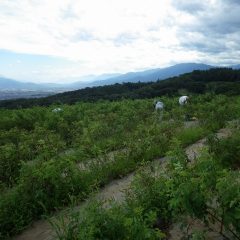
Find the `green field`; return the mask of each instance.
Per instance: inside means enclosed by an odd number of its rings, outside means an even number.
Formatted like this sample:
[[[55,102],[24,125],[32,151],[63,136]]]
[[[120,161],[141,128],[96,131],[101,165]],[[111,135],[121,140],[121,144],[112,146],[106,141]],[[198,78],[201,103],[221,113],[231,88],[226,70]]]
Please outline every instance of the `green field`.
[[[183,107],[178,106],[178,97],[161,97],[166,106],[162,121],[154,110],[153,99],[108,101],[99,101],[95,103],[77,103],[73,105],[52,105],[48,107],[36,107],[14,110],[0,109],[0,239],[6,239],[20,232],[32,222],[44,215],[50,216],[57,210],[64,209],[73,202],[78,203],[114,179],[120,178],[133,171],[142,169],[134,181],[130,192],[124,204],[113,204],[112,208],[105,209],[101,203],[91,203],[82,216],[73,214],[70,222],[59,234],[60,239],[164,239],[167,234],[166,226],[185,215],[207,221],[211,213],[220,222],[221,228],[229,229],[239,237],[240,233],[240,178],[239,174],[240,158],[240,144],[239,123],[230,123],[240,117],[240,100],[239,96],[227,97],[223,95],[206,94],[191,96],[191,103]],[[202,155],[196,164],[189,166],[182,148],[208,135],[209,150]],[[146,166],[150,161],[166,155],[171,156],[167,175],[152,176]],[[227,139],[219,140],[212,134],[222,127],[234,128],[234,134]],[[190,239],[203,239],[204,232],[193,234]],[[192,127],[186,127],[186,122],[190,122],[193,116],[196,120]],[[56,107],[60,107],[64,110],[56,113],[51,111]],[[212,200],[217,202],[216,207],[212,207]]]

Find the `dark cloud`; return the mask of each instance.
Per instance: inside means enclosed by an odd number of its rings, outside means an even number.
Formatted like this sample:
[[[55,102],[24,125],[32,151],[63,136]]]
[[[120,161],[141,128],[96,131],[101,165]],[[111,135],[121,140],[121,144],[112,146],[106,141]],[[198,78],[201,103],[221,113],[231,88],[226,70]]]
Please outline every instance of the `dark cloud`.
[[[197,51],[207,55],[216,56],[229,62],[232,60],[236,61],[236,60],[240,61],[239,53],[240,49],[240,0],[220,0],[213,4],[207,4],[205,0],[205,5],[194,1],[190,3],[186,3],[187,1],[176,0],[176,5],[174,0],[174,6],[178,11],[187,12],[193,16],[193,22],[189,22],[179,26],[178,29],[178,38],[182,47],[185,49]]]
[[[202,26],[203,30],[207,31],[207,34],[216,34],[223,35],[230,34],[236,32],[240,30],[240,4],[239,6],[232,8],[230,6],[219,10],[219,11],[212,15],[212,16],[207,13],[208,14],[205,14],[199,18],[199,22]]]
[[[240,5],[240,1],[238,0],[222,0],[222,2],[226,4],[231,4],[229,5],[233,4]]]
[[[236,32],[232,33],[234,34],[227,35],[223,35],[219,37],[219,32],[218,34],[214,34],[210,32],[207,32],[210,34],[200,32],[196,32],[196,34],[192,33],[190,34],[186,33],[183,35],[179,33],[178,32],[179,39],[181,46],[187,49],[192,50],[193,50],[207,54],[213,55],[230,52],[234,53],[239,54],[240,48],[240,31]],[[238,55],[238,59],[239,57],[240,55]]]
[[[205,9],[205,5],[199,1],[195,0],[190,1],[182,0],[175,0],[171,3],[173,3],[173,6],[179,10],[194,14],[195,14],[200,11],[203,11]]]
[[[180,4],[183,0],[177,0],[178,4],[173,4],[178,10],[182,11],[182,7],[186,10],[196,18],[196,21],[187,25],[188,26],[182,26],[187,29],[185,30],[196,31],[200,32],[208,36],[210,35],[213,36],[230,34],[240,30],[240,0],[225,0],[219,1],[214,5],[209,5],[198,3],[190,3]],[[195,14],[193,10],[191,13],[192,6],[191,8],[191,4],[194,4],[195,9],[201,9],[201,13]]]
[[[209,42],[200,42],[196,41],[188,42],[186,41],[182,43],[182,46],[186,48],[191,50],[195,50],[199,52],[207,53],[212,54],[218,54],[227,50],[227,46],[223,43],[213,44],[215,43]]]

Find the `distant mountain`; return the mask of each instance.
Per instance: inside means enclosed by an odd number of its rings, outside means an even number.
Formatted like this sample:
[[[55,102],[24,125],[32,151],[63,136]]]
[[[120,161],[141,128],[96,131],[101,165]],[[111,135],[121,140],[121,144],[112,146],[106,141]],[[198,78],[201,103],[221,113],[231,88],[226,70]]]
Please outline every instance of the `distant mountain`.
[[[0,75],[0,91],[5,90],[15,90],[13,91],[20,90],[59,90],[61,89],[66,91],[91,86],[91,83],[102,79],[107,80],[107,79],[119,76],[120,74],[114,73],[116,74],[103,74],[98,76],[94,75],[90,75],[82,77],[77,77],[65,79],[61,79],[61,80],[70,82],[74,82],[69,84],[48,83],[44,83],[38,84],[30,82],[23,82],[8,78],[4,78],[6,77]]]
[[[33,90],[38,88],[42,86],[39,85],[34,83],[28,82],[22,82],[7,78],[1,77],[0,78],[0,89],[3,90],[8,90],[25,89],[33,89]]]
[[[236,65],[231,66],[232,69],[240,69],[240,64]]]
[[[90,75],[79,77],[70,77],[61,79],[62,82],[72,82],[72,84],[62,84],[60,85],[67,86],[83,86],[87,86],[92,82],[100,80],[107,80],[107,79],[116,77],[121,75],[123,74],[117,73],[112,73],[108,74],[94,75]]]
[[[204,64],[192,63],[183,63],[179,64],[165,68],[159,68],[136,72],[131,72],[124,74],[117,74],[119,73],[111,74],[103,74],[98,76],[94,75],[90,75],[82,77],[77,77],[65,79],[65,81],[71,82],[76,81],[68,84],[61,84],[51,83],[37,84],[29,82],[22,82],[2,77],[0,77],[0,90],[36,90],[55,91],[66,91],[80,89],[90,87],[109,85],[117,83],[132,82],[132,83],[141,82],[148,82],[166,79],[172,77],[178,76],[185,73],[189,73],[195,70],[208,70],[215,67],[208,65]],[[240,65],[235,65],[231,67],[234,69],[240,69]]]
[[[47,96],[61,92],[68,90],[59,88],[57,84],[39,84],[28,82],[22,82],[7,78],[3,77],[0,77],[0,100],[8,99],[27,98],[37,98]]]
[[[80,101],[93,102],[100,100],[108,100],[131,99],[154,98],[158,98],[165,95],[172,96],[179,96],[182,90],[189,94],[200,94],[207,93],[224,94],[229,96],[238,95],[240,94],[240,70],[235,70],[227,68],[214,68],[207,70],[197,70],[190,73],[186,73],[179,76],[170,78],[163,81],[130,83],[117,84],[81,89],[73,91],[65,92],[43,98],[11,100],[0,101],[0,108],[22,108],[40,105],[41,106],[48,106],[52,104],[73,104]]]
[[[178,76],[182,74],[191,72],[195,70],[207,70],[215,67],[208,65],[204,64],[190,63],[181,63],[183,64],[178,64],[170,67],[153,69],[139,72],[131,72],[118,76],[119,77],[110,78],[106,80],[101,80],[90,83],[90,86],[100,86],[126,82],[147,82],[161,80],[176,76]]]
[[[11,79],[4,77],[0,77],[0,91],[15,91],[20,90],[18,91],[29,90],[34,90],[32,91],[41,90],[45,90],[45,91],[49,90],[60,89],[61,88],[66,89],[63,85],[54,83],[44,83],[40,84],[29,82],[24,82]]]

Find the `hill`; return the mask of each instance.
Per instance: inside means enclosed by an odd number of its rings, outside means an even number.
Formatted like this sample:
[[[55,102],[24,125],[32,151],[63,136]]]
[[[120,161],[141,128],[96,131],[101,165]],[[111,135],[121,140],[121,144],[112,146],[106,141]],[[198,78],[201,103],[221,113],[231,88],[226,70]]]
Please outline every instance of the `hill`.
[[[184,63],[182,64],[178,64],[170,67],[164,68],[160,68],[137,72],[131,72],[124,74],[103,74],[98,76],[92,75],[87,76],[83,77],[67,78],[62,80],[69,82],[73,82],[68,84],[46,83],[42,84],[38,84],[30,82],[23,82],[14,80],[8,78],[0,77],[0,89],[5,90],[57,90],[62,89],[66,91],[69,90],[74,90],[89,87],[98,86],[109,85],[117,83],[130,82],[144,82],[155,81],[165,79],[170,77],[177,76],[184,73],[191,72],[194,70],[206,70],[212,68],[212,66],[203,64],[189,63]]]
[[[236,70],[227,68],[215,68],[208,70],[196,70],[191,73],[187,73],[179,76],[170,78],[163,81],[151,82],[125,83],[121,84],[117,83],[112,85],[87,88],[58,94],[43,98],[27,100],[29,99],[10,100],[2,101],[0,103],[0,107],[8,108],[29,107],[37,105],[46,106],[53,104],[61,104],[63,103],[72,104],[79,101],[88,101],[92,102],[100,100],[115,100],[127,98],[132,99],[152,98],[167,95],[178,95],[182,92],[202,94],[203,93],[210,92],[218,94],[235,95],[240,94],[240,70]]]
[[[160,68],[154,69],[138,72],[130,72],[119,76],[114,78],[106,79],[108,80],[96,81],[91,84],[95,86],[114,84],[116,83],[131,82],[147,82],[161,80],[172,77],[181,75],[182,74],[191,72],[194,70],[207,70],[211,68],[213,68],[213,66],[208,65],[204,64],[190,63],[181,63],[183,64],[179,64],[165,68]]]

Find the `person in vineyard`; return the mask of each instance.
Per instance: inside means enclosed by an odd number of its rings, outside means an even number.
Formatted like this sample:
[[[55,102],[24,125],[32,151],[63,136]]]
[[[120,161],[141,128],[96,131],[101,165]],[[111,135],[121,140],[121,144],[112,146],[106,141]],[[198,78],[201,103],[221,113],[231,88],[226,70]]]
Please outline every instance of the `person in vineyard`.
[[[179,104],[182,106],[187,104],[189,100],[189,97],[187,96],[181,96],[179,99]]]
[[[182,96],[179,98],[179,102],[180,106],[184,106],[188,104],[189,102],[189,97],[187,96]],[[184,117],[187,122],[190,118],[190,115],[187,111],[184,116]]]
[[[154,104],[155,109],[157,113],[159,116],[159,120],[161,121],[163,117],[163,115],[164,105],[162,101],[155,101]]]
[[[60,108],[56,108],[51,111],[57,113],[57,112],[61,112],[64,111]]]

